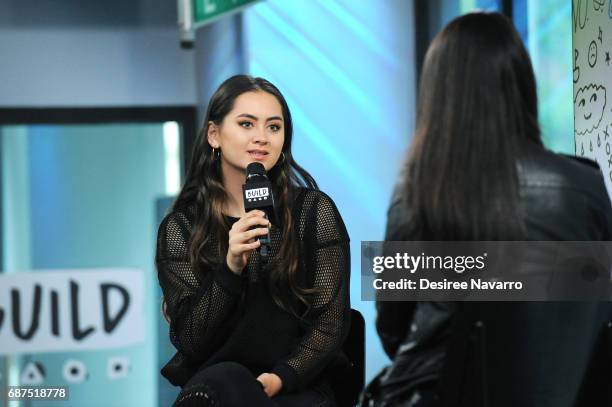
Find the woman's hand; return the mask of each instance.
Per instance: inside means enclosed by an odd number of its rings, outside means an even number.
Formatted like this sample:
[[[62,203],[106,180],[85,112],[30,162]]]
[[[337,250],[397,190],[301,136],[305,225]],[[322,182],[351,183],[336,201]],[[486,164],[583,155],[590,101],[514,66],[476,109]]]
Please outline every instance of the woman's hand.
[[[265,212],[258,210],[254,210],[249,212],[234,223],[229,232],[229,237],[228,250],[226,258],[227,264],[231,271],[239,275],[245,267],[251,252],[260,246],[260,242],[257,238],[265,235],[269,232],[270,223],[265,217]],[[250,230],[253,227],[257,228]]]
[[[282,388],[282,381],[278,375],[271,373],[263,373],[256,379],[262,383],[264,392],[269,396],[267,397],[272,397],[278,393]]]

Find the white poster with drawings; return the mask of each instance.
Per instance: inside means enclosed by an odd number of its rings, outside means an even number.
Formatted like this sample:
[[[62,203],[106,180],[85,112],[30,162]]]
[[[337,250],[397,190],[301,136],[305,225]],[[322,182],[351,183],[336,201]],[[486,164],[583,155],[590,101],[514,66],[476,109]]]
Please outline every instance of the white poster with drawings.
[[[608,193],[612,196],[612,94],[612,13],[612,0],[572,0],[573,56],[574,117],[576,156],[590,158],[598,162],[604,174]]]

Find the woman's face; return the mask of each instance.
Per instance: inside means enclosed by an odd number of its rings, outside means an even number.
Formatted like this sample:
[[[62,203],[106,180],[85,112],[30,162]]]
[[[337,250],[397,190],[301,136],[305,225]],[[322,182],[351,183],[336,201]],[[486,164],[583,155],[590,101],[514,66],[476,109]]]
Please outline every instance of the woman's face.
[[[243,172],[251,162],[261,162],[268,171],[274,166],[280,157],[284,141],[284,123],[281,106],[274,95],[261,91],[250,91],[237,96],[233,108],[224,118],[221,125],[217,126],[210,122],[208,130],[208,142],[214,148],[220,148],[221,152],[222,168],[226,170],[237,170]]]

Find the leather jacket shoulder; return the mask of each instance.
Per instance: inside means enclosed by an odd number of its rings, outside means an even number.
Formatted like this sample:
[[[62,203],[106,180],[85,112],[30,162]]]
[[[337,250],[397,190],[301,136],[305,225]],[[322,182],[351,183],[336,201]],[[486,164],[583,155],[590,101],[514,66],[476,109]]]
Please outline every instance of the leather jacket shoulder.
[[[532,146],[517,163],[521,205],[528,236],[528,240],[610,240],[612,233],[612,210],[601,172],[596,162],[585,159],[556,154],[538,146]]]

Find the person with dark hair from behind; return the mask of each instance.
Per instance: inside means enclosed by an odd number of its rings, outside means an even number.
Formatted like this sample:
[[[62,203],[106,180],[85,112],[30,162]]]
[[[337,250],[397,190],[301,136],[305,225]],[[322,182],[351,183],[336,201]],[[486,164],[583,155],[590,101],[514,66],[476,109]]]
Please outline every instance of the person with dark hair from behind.
[[[530,59],[519,35],[508,18],[498,13],[477,12],[456,18],[437,35],[426,54],[420,85],[416,129],[405,167],[390,204],[385,240],[390,241],[493,241],[498,240],[585,241],[610,240],[612,229],[612,212],[600,170],[594,162],[552,153],[543,147],[538,122],[536,84]],[[586,388],[599,351],[598,341],[612,315],[609,303],[548,302],[437,303],[433,302],[377,302],[376,327],[385,350],[393,362],[368,387],[365,393],[369,406],[431,407],[441,405],[474,407],[484,405],[495,407],[513,406],[566,407],[577,405],[605,405],[593,394],[609,391],[610,377],[599,379],[604,388]],[[494,327],[485,327],[487,335],[479,364],[463,365],[467,361],[456,355],[463,348],[450,345],[472,340],[455,329],[459,314],[474,311],[493,314]],[[446,377],[450,364],[455,364],[454,376]]]
[[[211,97],[203,127],[196,142],[185,183],[169,214],[162,221],[158,232],[156,264],[165,302],[165,315],[170,324],[170,340],[178,351],[161,372],[173,384],[182,387],[175,406],[335,406],[332,377],[342,374],[348,363],[341,349],[349,325],[349,240],[345,226],[333,201],[319,190],[312,176],[296,163],[291,153],[292,123],[289,108],[280,91],[266,79],[237,75],[226,80]],[[267,219],[260,210],[245,211],[242,193],[246,167],[253,162],[261,162],[267,172],[276,202],[275,219]],[[261,246],[258,237],[270,233],[270,252],[265,256],[257,250]]]

